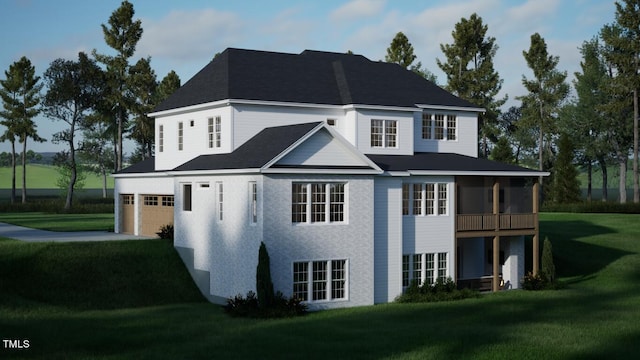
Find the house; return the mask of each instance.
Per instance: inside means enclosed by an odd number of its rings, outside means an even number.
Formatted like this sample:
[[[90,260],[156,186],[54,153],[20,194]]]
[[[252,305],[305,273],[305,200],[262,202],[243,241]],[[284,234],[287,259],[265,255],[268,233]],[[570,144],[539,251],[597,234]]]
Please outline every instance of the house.
[[[303,299],[313,309],[355,306],[393,301],[413,279],[428,284],[449,276],[461,286],[483,287],[496,291],[503,286],[517,288],[525,270],[525,238],[533,242],[532,267],[538,269],[538,178],[546,173],[478,158],[477,117],[485,110],[455,96],[398,65],[373,61],[358,55],[310,51],[293,54],[227,48],[151,113],[155,120],[155,157],[115,173],[115,232],[152,235],[164,224],[175,224],[175,246],[203,293],[213,302],[223,303],[227,298],[254,290],[259,245],[264,242],[270,254],[274,290]]]

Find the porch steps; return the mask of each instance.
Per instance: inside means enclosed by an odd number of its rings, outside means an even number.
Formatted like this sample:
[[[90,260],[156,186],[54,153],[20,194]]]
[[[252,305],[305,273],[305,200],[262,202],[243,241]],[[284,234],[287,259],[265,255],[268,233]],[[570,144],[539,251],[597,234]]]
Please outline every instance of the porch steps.
[[[194,282],[202,294],[209,302],[222,305],[226,304],[227,299],[219,296],[212,295],[210,289],[210,273],[211,272],[194,268],[194,249],[185,247],[174,246],[174,247],[185,265]]]

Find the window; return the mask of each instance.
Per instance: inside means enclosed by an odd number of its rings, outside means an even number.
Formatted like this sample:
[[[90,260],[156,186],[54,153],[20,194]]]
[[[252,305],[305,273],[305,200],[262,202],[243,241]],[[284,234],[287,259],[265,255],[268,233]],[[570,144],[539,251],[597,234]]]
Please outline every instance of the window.
[[[158,204],[158,196],[151,196],[147,195],[143,197],[143,202],[145,206],[157,206]]]
[[[192,209],[192,185],[190,184],[183,184],[183,211],[191,211]]]
[[[173,207],[174,205],[174,196],[162,196],[162,206]]]
[[[208,189],[210,188],[210,184],[207,182],[201,182],[197,184],[200,189]]]
[[[208,118],[208,144],[209,148],[217,148],[221,147],[221,116],[217,116],[214,118]]]
[[[339,223],[345,221],[345,183],[294,183],[292,186],[292,223],[325,223],[332,222]]]
[[[184,136],[183,122],[179,122],[178,125],[178,150],[181,151],[183,150],[183,134]]]
[[[409,184],[405,183],[402,188],[402,215],[409,215],[410,211],[409,207],[411,204],[411,215],[448,215],[448,187],[446,183],[413,183]]]
[[[134,205],[135,203],[135,196],[133,195],[127,194],[129,195],[122,195],[123,206],[124,205]]]
[[[223,200],[224,196],[223,191],[223,183],[221,182],[216,182],[217,198],[217,202],[218,220],[221,221],[223,220]]]
[[[402,255],[402,283],[405,288],[409,286],[412,281],[416,281],[419,285],[426,284],[433,285],[437,279],[446,280],[448,275],[447,252],[441,253],[409,254]]]
[[[371,147],[392,148],[397,148],[397,120],[383,120],[371,119]]]
[[[457,116],[452,114],[447,115],[441,114],[422,113],[422,138],[429,140],[448,140],[453,141],[457,140]]]
[[[327,122],[326,120],[327,125],[334,127],[336,126],[337,120],[335,119],[327,119]]]
[[[293,296],[303,301],[320,301],[341,300],[347,298],[347,260],[328,260],[304,262],[293,262]]]
[[[404,183],[402,186],[402,214],[405,215],[409,215],[409,184]]]
[[[194,120],[190,120],[190,127],[194,127]]]
[[[159,125],[159,135],[158,140],[159,152],[163,152],[164,146],[164,130],[163,125]]]
[[[257,200],[258,202],[257,195],[257,183],[253,181],[249,183],[249,208],[250,224],[256,224],[258,220],[258,207]]]

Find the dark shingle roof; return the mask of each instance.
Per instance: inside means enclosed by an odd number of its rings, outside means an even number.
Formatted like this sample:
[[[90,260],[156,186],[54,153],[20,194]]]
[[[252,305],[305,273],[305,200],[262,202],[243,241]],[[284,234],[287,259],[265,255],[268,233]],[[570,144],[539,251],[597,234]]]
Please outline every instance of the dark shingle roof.
[[[228,48],[218,56],[167,99],[155,108],[155,112],[229,99],[290,102],[337,105],[359,104],[363,105],[406,106],[412,107],[418,104],[476,108],[478,107],[451,94],[416,74],[403,68],[396,64],[372,61],[360,55],[324,52],[307,50],[299,54],[293,54]]]
[[[155,171],[155,157],[151,157],[125,168],[117,172],[117,174],[125,174],[146,173],[151,173]]]
[[[413,155],[366,155],[384,171],[403,171],[414,170],[453,172],[465,171],[478,172],[512,172],[533,173],[539,171],[514,165],[506,164],[486,159],[478,158],[452,153],[416,153]]]
[[[263,130],[250,139],[231,153],[202,155],[175,168],[174,171],[220,170],[229,169],[236,169],[259,168],[266,164],[320,124],[318,122],[300,124],[267,128]]]

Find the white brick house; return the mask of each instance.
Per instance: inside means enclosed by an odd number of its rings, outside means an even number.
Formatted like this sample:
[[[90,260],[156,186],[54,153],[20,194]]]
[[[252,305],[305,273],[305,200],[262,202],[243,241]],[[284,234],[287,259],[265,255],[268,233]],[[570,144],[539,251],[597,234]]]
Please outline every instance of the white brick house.
[[[254,289],[259,244],[264,241],[269,252],[275,290],[304,299],[312,309],[365,305],[392,301],[412,279],[432,283],[439,277],[451,277],[461,286],[479,286],[488,280],[491,289],[499,290],[501,281],[516,289],[524,272],[525,236],[533,236],[533,270],[537,269],[538,228],[537,207],[537,177],[545,173],[477,158],[477,114],[483,110],[451,94],[398,65],[371,61],[361,56],[313,51],[291,54],[234,49],[227,49],[154,110],[156,140],[155,157],[115,174],[116,232],[153,235],[162,223],[175,223],[175,246],[204,294],[214,303]]]

